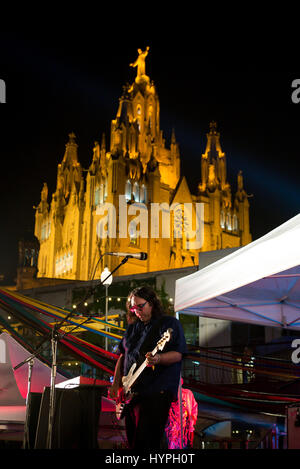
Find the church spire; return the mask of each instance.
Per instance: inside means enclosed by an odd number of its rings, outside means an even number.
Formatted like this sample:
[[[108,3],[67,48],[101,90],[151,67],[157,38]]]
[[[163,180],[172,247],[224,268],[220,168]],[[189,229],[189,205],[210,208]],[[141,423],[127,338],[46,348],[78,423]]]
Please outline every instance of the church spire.
[[[174,145],[176,144],[176,141],[175,130],[176,129],[172,128],[171,139],[171,144]]]
[[[207,132],[207,143],[205,152],[202,156],[205,158],[209,158],[211,162],[213,158],[220,158],[225,156],[225,155],[222,151],[220,143],[220,134],[217,130],[217,125],[215,121],[211,121],[213,122],[210,122],[210,130],[208,134]]]
[[[66,143],[66,148],[65,153],[63,159],[63,163],[69,163],[73,164],[78,162],[78,158],[77,151],[78,146],[76,142],[76,137],[73,131],[68,135],[69,136],[69,140],[67,144]]]
[[[102,134],[101,146],[101,150],[105,152],[106,152],[106,139],[104,131]]]
[[[247,198],[247,194],[244,188],[244,183],[242,170],[240,170],[237,177],[237,186],[236,199],[241,202]]]
[[[207,134],[207,142],[205,151],[202,155],[201,164],[201,183],[199,184],[199,188],[200,192],[204,192],[206,190],[208,181],[209,173],[212,174],[212,170],[211,166],[214,166],[213,172],[214,172],[216,179],[220,185],[220,189],[223,190],[228,186],[226,179],[227,177],[226,163],[226,159],[225,154],[222,150],[220,142],[220,134],[217,130],[217,125],[215,121],[211,121],[210,124],[210,130]]]
[[[81,166],[78,160],[77,150],[78,146],[76,142],[76,136],[72,131],[69,135],[69,140],[67,144],[66,143],[66,148],[62,163],[58,165],[57,182],[57,193],[63,196],[67,199],[71,193],[73,182],[76,186],[78,192],[80,183],[82,176],[82,171]]]

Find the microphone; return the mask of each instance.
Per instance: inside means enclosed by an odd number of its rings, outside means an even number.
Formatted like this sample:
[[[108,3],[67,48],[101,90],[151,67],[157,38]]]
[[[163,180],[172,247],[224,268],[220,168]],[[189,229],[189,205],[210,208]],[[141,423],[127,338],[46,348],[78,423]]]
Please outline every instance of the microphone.
[[[146,260],[148,256],[147,257],[147,253],[142,252],[138,253],[126,253],[122,252],[118,253],[112,252],[108,252],[104,254],[111,255],[120,257],[124,257],[135,258],[141,260]]]

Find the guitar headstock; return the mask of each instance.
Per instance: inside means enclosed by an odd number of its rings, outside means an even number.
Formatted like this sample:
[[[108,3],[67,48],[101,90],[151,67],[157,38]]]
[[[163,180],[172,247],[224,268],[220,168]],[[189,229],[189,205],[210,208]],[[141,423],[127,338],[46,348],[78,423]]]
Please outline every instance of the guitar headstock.
[[[160,340],[158,341],[157,345],[157,349],[161,351],[162,351],[165,346],[166,343],[170,341],[173,330],[170,327],[162,336]]]

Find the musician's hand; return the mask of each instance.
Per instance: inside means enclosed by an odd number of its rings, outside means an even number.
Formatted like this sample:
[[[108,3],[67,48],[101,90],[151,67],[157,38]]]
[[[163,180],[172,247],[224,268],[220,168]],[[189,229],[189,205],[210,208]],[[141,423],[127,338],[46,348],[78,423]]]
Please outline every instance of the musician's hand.
[[[161,358],[160,354],[155,354],[157,355],[152,356],[151,352],[149,352],[145,355],[146,357],[147,366],[154,366],[159,364],[161,359]]]

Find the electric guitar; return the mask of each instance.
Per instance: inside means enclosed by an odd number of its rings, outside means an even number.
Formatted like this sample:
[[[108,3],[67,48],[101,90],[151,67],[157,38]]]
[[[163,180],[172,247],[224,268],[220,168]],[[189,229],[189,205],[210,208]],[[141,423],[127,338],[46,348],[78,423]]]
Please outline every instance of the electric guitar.
[[[123,387],[119,390],[117,399],[116,400],[116,414],[118,421],[124,417],[125,407],[130,401],[133,396],[131,392],[131,388],[137,379],[143,371],[147,366],[147,359],[146,359],[134,373],[134,371],[137,365],[136,362],[132,365],[127,375],[122,377],[122,385]],[[158,351],[162,351],[165,347],[166,343],[170,341],[172,330],[170,327],[162,336],[151,353],[153,357]]]

